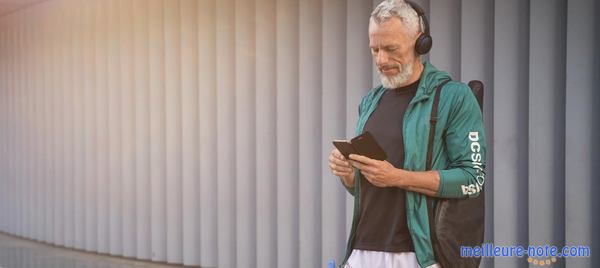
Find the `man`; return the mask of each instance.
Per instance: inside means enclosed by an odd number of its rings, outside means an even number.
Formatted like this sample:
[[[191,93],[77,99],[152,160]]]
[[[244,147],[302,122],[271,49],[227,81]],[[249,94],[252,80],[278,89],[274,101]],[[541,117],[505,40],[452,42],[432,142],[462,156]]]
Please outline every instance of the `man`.
[[[382,84],[368,92],[359,105],[359,117],[356,134],[369,131],[389,156],[383,162],[358,155],[351,155],[346,160],[336,148],[329,155],[329,166],[332,171],[355,198],[354,214],[351,234],[348,243],[348,251],[344,263],[345,267],[359,268],[396,267],[440,267],[435,260],[430,237],[426,196],[449,198],[477,197],[484,181],[485,153],[485,141],[481,111],[474,96],[467,85],[452,81],[445,84],[441,92],[438,108],[438,120],[433,145],[433,170],[425,171],[431,110],[436,88],[451,77],[445,72],[439,71],[432,65],[421,61],[420,55],[428,52],[431,44],[427,22],[419,6],[400,0],[386,0],[376,7],[371,15],[369,26],[370,47]],[[476,162],[472,157],[475,149],[478,155]]]

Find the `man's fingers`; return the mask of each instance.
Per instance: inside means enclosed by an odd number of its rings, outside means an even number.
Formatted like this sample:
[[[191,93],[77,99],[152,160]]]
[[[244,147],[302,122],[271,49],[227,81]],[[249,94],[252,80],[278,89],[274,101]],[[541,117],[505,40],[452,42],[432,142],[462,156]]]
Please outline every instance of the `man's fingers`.
[[[351,175],[351,174],[340,172],[335,172],[334,175],[338,177],[343,177],[341,178],[346,177],[350,175]]]
[[[340,172],[347,173],[351,173],[353,170],[350,168],[349,168],[338,166],[334,164],[331,164],[329,165],[330,169]]]
[[[347,160],[339,151],[335,151],[337,152],[333,155],[338,159],[343,161],[347,161]]]
[[[345,158],[337,148],[336,148],[332,150],[332,155],[333,155],[337,158],[342,160],[346,160]]]
[[[333,163],[329,163],[329,166],[332,170],[340,172],[349,173],[353,171],[352,168],[344,166],[340,166]]]
[[[350,172],[341,171],[337,170],[332,170],[332,173],[337,176],[341,177],[345,177],[351,175],[353,174]]]
[[[363,163],[368,164],[372,164],[376,163],[373,161],[378,161],[373,159],[372,159],[365,156],[354,154],[350,154],[349,156],[351,160],[354,160]]]
[[[361,170],[363,170],[367,168],[368,166],[366,164],[352,160],[349,160],[352,166],[353,166]]]
[[[341,177],[345,177],[346,176],[351,175],[351,173],[343,172],[341,172],[334,170],[332,171],[334,175]]]
[[[329,160],[330,162],[334,163],[338,163],[339,159],[337,159],[334,155],[330,155]]]
[[[330,156],[329,159],[329,161],[334,163],[338,165],[350,168],[352,166],[347,161],[343,160],[341,160],[333,156]]]
[[[337,166],[336,170],[339,171],[341,171],[347,173],[353,172],[353,169],[348,167],[343,167]]]
[[[334,159],[333,162],[339,166],[342,166],[347,168],[351,168],[351,166],[349,162],[337,159]]]

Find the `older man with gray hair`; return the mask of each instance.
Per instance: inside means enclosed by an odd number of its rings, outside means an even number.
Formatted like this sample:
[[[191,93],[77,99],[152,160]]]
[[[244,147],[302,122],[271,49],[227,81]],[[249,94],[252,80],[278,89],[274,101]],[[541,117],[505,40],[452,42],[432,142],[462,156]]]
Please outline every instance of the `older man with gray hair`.
[[[436,260],[430,235],[427,202],[427,196],[446,198],[476,197],[483,186],[485,161],[485,138],[481,111],[474,96],[467,85],[452,81],[448,74],[421,60],[421,56],[430,50],[433,41],[429,35],[428,22],[422,9],[413,2],[398,0],[385,0],[372,11],[369,26],[370,47],[382,84],[368,92],[359,105],[359,116],[356,135],[369,131],[387,154],[387,159],[382,161],[351,153],[348,160],[335,148],[329,156],[329,167],[347,189],[355,198],[353,222],[344,267],[360,268],[397,267],[442,267]],[[432,170],[426,170],[426,160],[431,114],[435,92],[437,87],[444,88],[439,97],[439,108],[432,150]],[[474,165],[472,143],[476,137],[478,166]]]

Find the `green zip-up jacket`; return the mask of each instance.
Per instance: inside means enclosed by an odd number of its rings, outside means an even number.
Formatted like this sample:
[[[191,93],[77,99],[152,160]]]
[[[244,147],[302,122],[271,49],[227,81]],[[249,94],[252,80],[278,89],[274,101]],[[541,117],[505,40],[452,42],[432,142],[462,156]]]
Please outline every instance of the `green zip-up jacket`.
[[[433,146],[432,163],[433,170],[438,170],[440,177],[440,184],[436,196],[444,198],[454,198],[477,197],[485,182],[485,160],[486,146],[482,114],[476,99],[470,88],[464,83],[450,81],[445,85],[441,93],[438,109],[438,118]],[[438,85],[451,78],[446,72],[440,71],[429,63],[424,63],[424,68],[416,94],[409,104],[404,115],[403,127],[405,158],[403,169],[411,171],[426,171],[426,161],[430,123],[430,117],[435,91]],[[430,238],[426,195],[406,190],[406,212],[408,225],[418,262],[421,267],[426,267],[436,263]],[[356,135],[361,134],[368,119],[377,106],[386,88],[379,86],[369,91],[363,98],[359,107],[359,117],[356,129]],[[360,215],[360,172],[355,170],[354,187],[346,189],[355,197],[353,221],[344,264],[350,255],[353,248],[354,238]]]

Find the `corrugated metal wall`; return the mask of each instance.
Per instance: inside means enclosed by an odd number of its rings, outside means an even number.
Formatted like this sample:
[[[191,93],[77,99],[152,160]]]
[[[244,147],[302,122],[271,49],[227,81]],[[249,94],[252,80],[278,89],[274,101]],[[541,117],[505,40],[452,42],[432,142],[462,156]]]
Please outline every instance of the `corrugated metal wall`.
[[[368,47],[367,24],[370,11],[379,1],[305,0],[114,0],[100,1],[50,0],[0,18],[0,231],[66,247],[135,258],[212,267],[323,267],[328,259],[342,258],[351,216],[351,199],[325,165],[332,139],[352,136],[359,99],[376,81]],[[486,84],[485,119],[489,147],[486,205],[486,240],[501,245],[556,244],[596,246],[599,236],[598,192],[600,178],[593,168],[597,160],[599,122],[592,107],[599,102],[600,58],[596,48],[600,41],[600,4],[592,0],[483,0],[420,1],[430,16],[434,48],[427,58],[458,80],[480,79]],[[485,259],[482,267],[527,267],[524,258]],[[598,259],[572,258],[558,261],[556,267],[597,267]]]

